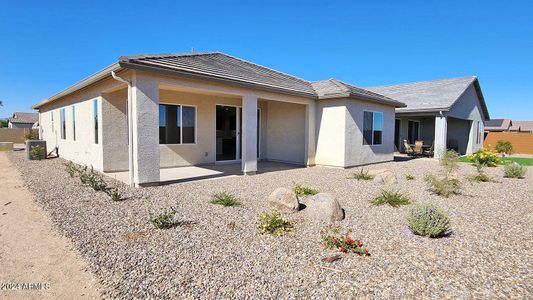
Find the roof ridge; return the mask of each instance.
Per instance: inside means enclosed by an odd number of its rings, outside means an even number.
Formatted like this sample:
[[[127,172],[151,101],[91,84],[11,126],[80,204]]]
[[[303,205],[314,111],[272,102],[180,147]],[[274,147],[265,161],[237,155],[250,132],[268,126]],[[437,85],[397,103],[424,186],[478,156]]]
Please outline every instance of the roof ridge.
[[[469,79],[473,81],[478,77],[474,75],[470,76],[458,77],[439,79],[422,81],[416,81],[400,83],[396,84],[392,84],[376,86],[366,87],[369,88],[377,88],[399,86],[405,86],[418,84],[423,83],[429,83],[447,81],[462,79]]]
[[[332,78],[327,80],[333,83],[339,87],[345,91],[343,92],[350,92],[350,88],[345,85],[347,84],[339,80]]]
[[[135,59],[161,58],[175,57],[196,56],[210,55],[220,53],[218,52],[177,52],[173,53],[169,53],[151,54],[144,54],[130,55],[120,56],[119,61]]]

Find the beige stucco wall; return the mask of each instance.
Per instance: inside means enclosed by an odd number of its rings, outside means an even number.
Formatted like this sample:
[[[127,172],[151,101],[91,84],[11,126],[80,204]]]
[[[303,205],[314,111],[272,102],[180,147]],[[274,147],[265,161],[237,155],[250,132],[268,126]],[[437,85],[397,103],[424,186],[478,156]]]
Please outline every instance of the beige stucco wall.
[[[102,114],[101,129],[102,127],[103,167],[104,171],[121,171],[128,170],[129,166],[128,159],[128,139],[127,106],[128,90],[125,88],[118,91],[102,94]]]
[[[195,106],[197,111],[196,130],[196,144],[160,145],[160,163],[161,167],[166,167],[185,166],[203,164],[214,163],[216,158],[216,105],[241,106],[242,100],[236,97],[232,97],[202,94],[165,90],[160,90],[160,104],[179,104]],[[266,113],[267,107],[265,101],[258,101],[258,106],[261,114],[260,153],[262,159],[266,154]]]
[[[40,127],[42,139],[47,141],[48,152],[57,146],[61,157],[84,165],[93,166],[96,170],[103,171],[103,144],[104,140],[103,119],[103,107],[107,107],[103,101],[102,92],[118,89],[122,84],[114,79],[107,79],[71,94],[58,100],[40,107]],[[94,98],[98,100],[100,130],[99,131],[99,144],[94,144],[93,102]],[[66,118],[66,139],[61,139],[60,128],[60,108],[66,108],[65,116]],[[76,105],[76,141],[73,141],[72,110],[72,105]],[[52,111],[54,116],[53,128],[51,119]]]
[[[267,140],[266,144],[267,148],[266,155],[266,159],[276,161],[280,161],[299,164],[305,164],[305,107],[304,105],[273,101],[269,101],[267,112]]]
[[[318,107],[317,145],[316,164],[321,165],[344,167],[356,166],[393,160],[394,144],[394,127],[395,111],[393,107],[352,99],[339,99],[335,100],[320,100]],[[380,145],[363,145],[363,137],[362,133],[363,123],[363,115],[365,110],[379,112],[383,112],[383,143]]]
[[[346,101],[341,99],[342,100],[322,100],[318,102],[317,109],[317,125],[316,127],[317,133],[315,162],[317,165],[336,166],[343,167],[345,164],[345,141],[346,119]]]

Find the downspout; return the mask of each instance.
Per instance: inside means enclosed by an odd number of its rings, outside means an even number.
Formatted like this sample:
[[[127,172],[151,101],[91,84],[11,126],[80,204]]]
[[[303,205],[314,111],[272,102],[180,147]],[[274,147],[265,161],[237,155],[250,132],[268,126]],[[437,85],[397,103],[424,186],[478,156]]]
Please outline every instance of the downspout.
[[[128,149],[129,157],[128,161],[129,165],[129,182],[131,186],[134,186],[134,172],[133,167],[134,169],[133,156],[133,137],[132,114],[132,91],[131,82],[120,77],[116,75],[115,71],[111,71],[112,77],[116,80],[124,83],[128,85],[128,94],[127,107],[128,113],[127,111],[128,117]]]

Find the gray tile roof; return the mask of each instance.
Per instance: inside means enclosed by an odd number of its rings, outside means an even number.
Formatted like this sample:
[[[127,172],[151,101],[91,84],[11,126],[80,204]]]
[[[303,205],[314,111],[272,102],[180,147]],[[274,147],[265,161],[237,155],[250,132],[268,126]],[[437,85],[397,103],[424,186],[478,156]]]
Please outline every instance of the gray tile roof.
[[[510,130],[515,131],[520,131],[533,132],[533,121],[513,121]]]
[[[254,84],[289,90],[310,95],[316,95],[310,83],[302,79],[262,66],[219,52],[208,52],[206,53],[183,53],[167,54],[147,55],[125,56],[121,57],[120,61],[126,63],[139,64],[172,70],[178,70],[196,74],[227,79]]]
[[[122,69],[137,69],[156,72],[161,72],[228,83],[238,84],[248,87],[318,99],[325,99],[334,98],[336,93],[338,97],[352,97],[398,107],[405,107],[403,103],[382,95],[333,79],[316,82],[312,82],[244,60],[219,52],[199,52],[193,53],[145,54],[120,57],[119,61],[64,90],[48,98],[33,106],[34,110],[49,103],[110,76],[111,70],[116,72]]]
[[[219,52],[207,52],[205,53],[185,53],[125,56],[121,57],[120,61],[127,67],[130,64],[137,64],[171,70],[175,70],[212,77],[226,79],[283,90],[291,91],[318,98],[347,97],[357,97],[399,107],[403,107],[402,103],[389,98],[334,79],[316,82],[310,82],[300,78],[287,74]]]
[[[312,82],[312,85],[319,99],[323,99],[345,97],[352,97],[364,99],[370,101],[381,103],[385,103],[397,107],[404,107],[405,105],[400,102],[385,96],[355,86],[335,79],[329,79],[320,81]]]
[[[37,122],[38,120],[38,114],[36,113],[15,112],[11,118],[9,118],[9,122],[13,123],[26,124],[33,124]]]
[[[478,79],[474,76],[458,78],[409,83],[394,85],[371,87],[366,88],[366,89],[389,97],[404,103],[408,106],[407,107],[397,109],[397,112],[424,111],[441,110],[449,109],[459,98],[471,84],[476,83],[476,89],[487,118],[488,118],[488,111],[484,102],[479,86]]]
[[[509,119],[492,119],[484,122],[484,130],[487,131],[508,131],[512,124],[512,121]]]

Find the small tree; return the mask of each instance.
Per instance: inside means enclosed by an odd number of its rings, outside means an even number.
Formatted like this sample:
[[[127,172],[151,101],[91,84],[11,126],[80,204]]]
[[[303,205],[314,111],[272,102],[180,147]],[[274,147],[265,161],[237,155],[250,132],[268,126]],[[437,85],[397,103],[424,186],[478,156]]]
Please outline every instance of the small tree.
[[[506,154],[511,154],[512,149],[513,147],[510,141],[499,140],[496,145],[495,147],[496,151],[502,155],[503,158]]]

